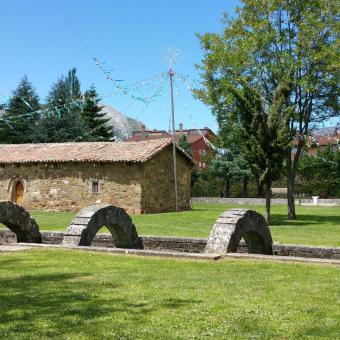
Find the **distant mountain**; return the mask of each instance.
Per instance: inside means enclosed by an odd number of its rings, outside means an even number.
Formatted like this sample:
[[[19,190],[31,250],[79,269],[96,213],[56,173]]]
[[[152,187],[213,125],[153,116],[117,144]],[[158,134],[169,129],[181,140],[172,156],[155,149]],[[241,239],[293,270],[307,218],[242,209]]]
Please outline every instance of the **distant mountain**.
[[[102,111],[111,120],[107,123],[114,128],[115,135],[117,141],[123,141],[127,139],[132,136],[133,131],[140,130],[143,124],[143,122],[137,120],[130,117],[126,116],[109,105],[101,104],[103,106]]]

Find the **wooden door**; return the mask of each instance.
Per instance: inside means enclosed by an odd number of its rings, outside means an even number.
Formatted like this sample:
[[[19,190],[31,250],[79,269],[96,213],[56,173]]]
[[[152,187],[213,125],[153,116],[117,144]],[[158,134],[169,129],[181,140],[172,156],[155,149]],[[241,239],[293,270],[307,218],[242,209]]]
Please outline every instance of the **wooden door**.
[[[15,188],[14,199],[15,203],[19,204],[20,206],[23,202],[24,191],[24,187],[21,181],[20,181],[16,183]]]

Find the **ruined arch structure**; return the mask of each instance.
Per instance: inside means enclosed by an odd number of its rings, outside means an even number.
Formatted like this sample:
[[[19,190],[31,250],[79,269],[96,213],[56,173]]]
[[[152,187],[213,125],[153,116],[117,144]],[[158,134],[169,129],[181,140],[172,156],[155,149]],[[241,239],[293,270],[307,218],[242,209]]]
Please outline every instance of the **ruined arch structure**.
[[[134,225],[130,217],[124,209],[110,205],[92,205],[81,210],[77,215],[65,232],[62,245],[83,246],[90,246],[94,237],[102,227],[107,227],[109,230],[114,240],[114,243],[117,248],[141,248],[141,243]]]
[[[38,226],[36,222],[24,208],[10,201],[0,201],[0,222],[9,228],[12,232],[16,234],[17,240],[19,242],[37,243],[41,243],[41,235]]]
[[[246,243],[249,253],[263,254],[272,255],[272,239],[270,231],[263,216],[255,211],[243,209],[230,209],[221,214],[215,223],[211,231],[205,250],[206,253],[221,253],[236,252],[240,242],[243,236]]]

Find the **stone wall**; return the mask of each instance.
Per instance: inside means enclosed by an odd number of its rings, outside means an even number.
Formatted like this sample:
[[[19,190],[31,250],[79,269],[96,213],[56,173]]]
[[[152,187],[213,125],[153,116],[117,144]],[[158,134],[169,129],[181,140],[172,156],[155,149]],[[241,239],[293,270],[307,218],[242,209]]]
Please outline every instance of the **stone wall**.
[[[174,192],[172,158],[172,150],[170,145],[145,163],[49,163],[0,165],[0,200],[12,200],[13,190],[19,179],[24,185],[23,207],[29,210],[78,211],[84,207],[95,204],[111,204],[123,208],[129,213],[155,213],[175,210],[174,201]],[[186,210],[190,208],[190,173],[191,167],[189,161],[178,152],[177,158],[178,172],[179,210]],[[99,193],[92,193],[92,181],[99,181]]]
[[[139,236],[141,241],[144,249],[148,250],[152,250],[169,251],[169,250],[182,252],[203,253],[208,239],[200,238],[167,237],[149,236]],[[113,239],[110,233],[98,233],[92,241],[91,246],[110,247],[115,247]],[[64,232],[52,232],[41,232],[42,238],[42,242],[46,244],[59,244],[63,241]],[[2,233],[6,232],[4,230],[0,230],[0,238]]]
[[[163,151],[145,163],[144,174],[144,180],[142,186],[142,209],[144,213],[155,212],[175,211],[175,205],[174,179],[173,170],[173,163],[172,144]],[[177,169],[178,195],[178,206],[179,210],[186,210],[190,209],[190,196],[191,174],[191,165],[187,159],[179,152],[177,151],[176,165]]]
[[[254,205],[262,205],[266,203],[264,198],[238,198],[230,197],[232,198],[209,197],[192,197],[192,202],[195,203],[231,204],[249,205],[253,204]],[[340,199],[318,199],[318,205],[340,206]],[[280,205],[287,204],[287,198],[271,198],[271,204],[276,205]],[[295,204],[298,205],[303,204],[312,204],[314,200],[310,199],[295,199]]]
[[[0,230],[0,245],[7,245],[13,243],[17,243],[17,240],[16,235],[9,230],[7,229],[3,229],[5,230]]]
[[[15,185],[18,179],[22,180],[25,189],[23,203],[23,207],[30,210],[38,209],[51,210],[77,211],[86,206],[98,203],[106,203],[120,206],[124,208],[130,213],[141,213],[141,164],[111,163],[47,163],[45,164],[36,164],[2,165],[3,170],[0,176],[0,200],[8,200],[12,199],[13,186]],[[92,181],[99,181],[99,193],[94,193],[91,192]]]
[[[145,250],[173,251],[199,253],[203,253],[208,239],[202,238],[163,237],[149,236],[139,236]],[[272,247],[274,255],[283,256],[290,256],[307,257],[331,259],[340,259],[340,248],[310,246],[287,244],[276,244],[274,243]],[[114,247],[113,239],[111,234],[103,233],[98,233],[91,244],[93,246],[110,247]],[[63,232],[41,232],[42,238],[42,242],[46,244],[61,244],[64,234]],[[16,242],[15,235],[8,230],[0,230],[0,244],[6,244]],[[241,242],[236,252],[244,253],[247,252],[247,248],[244,242]]]
[[[207,203],[220,204],[245,205],[249,205],[253,204],[256,205],[260,205],[265,204],[265,199],[263,198],[230,198],[210,197],[193,197],[191,198],[193,203]],[[271,204],[275,205],[276,204],[287,204],[287,199],[271,199]],[[296,204],[298,204],[298,200],[296,200]]]

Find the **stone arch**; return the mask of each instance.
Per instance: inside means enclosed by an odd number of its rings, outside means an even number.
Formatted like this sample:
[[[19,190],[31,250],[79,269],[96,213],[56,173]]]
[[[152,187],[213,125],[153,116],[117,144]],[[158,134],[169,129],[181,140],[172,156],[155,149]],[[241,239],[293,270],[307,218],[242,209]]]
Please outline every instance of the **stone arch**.
[[[206,253],[221,253],[236,252],[239,244],[243,236],[246,243],[249,253],[265,254],[269,255],[272,254],[272,239],[270,231],[263,216],[255,211],[243,209],[230,209],[221,214],[215,223],[211,231],[205,250]]]
[[[24,201],[24,197],[28,187],[28,183],[24,178],[20,176],[21,177],[14,177],[10,180],[8,184],[7,191],[9,194],[9,199],[13,202],[17,204],[22,205]],[[20,194],[18,198],[17,193],[18,185],[20,185],[21,194]]]
[[[30,217],[30,214],[22,207],[10,201],[4,201],[0,203],[0,222],[9,228],[12,232],[16,234],[17,238],[17,242],[41,243],[41,236],[38,225],[34,219]]]
[[[20,181],[23,185],[25,190],[25,192],[27,192],[28,184],[28,180],[21,176],[16,176],[9,180],[7,188],[7,193],[12,193],[13,187],[16,183]]]
[[[130,217],[124,209],[110,205],[93,205],[85,208],[80,211],[72,222],[70,226],[66,229],[62,243],[63,245],[86,246],[90,246],[93,239],[99,230],[104,226],[108,228],[114,240],[115,246],[118,248],[141,248],[142,246],[135,227]]]

